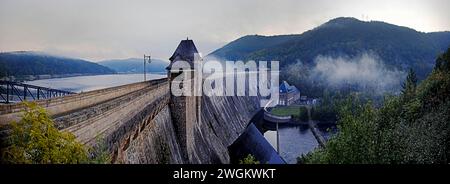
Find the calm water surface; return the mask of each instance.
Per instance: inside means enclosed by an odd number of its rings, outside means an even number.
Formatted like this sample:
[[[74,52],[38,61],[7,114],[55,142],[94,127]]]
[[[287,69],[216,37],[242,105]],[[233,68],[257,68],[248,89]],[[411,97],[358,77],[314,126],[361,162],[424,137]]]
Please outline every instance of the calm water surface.
[[[303,154],[307,154],[320,146],[308,126],[280,126],[279,129],[280,155],[287,163],[292,164],[297,163],[297,158]],[[276,141],[276,131],[269,131],[264,132],[264,136],[273,147],[275,149],[277,148]],[[326,128],[318,129],[326,139],[331,135]]]
[[[112,75],[105,75],[83,76],[61,78],[47,79],[31,81],[25,83],[50,88],[76,92],[84,92],[89,91],[111,87],[134,83],[143,81],[144,77],[143,74],[114,74]],[[166,75],[154,74],[147,74],[147,80],[157,79],[166,77]]]

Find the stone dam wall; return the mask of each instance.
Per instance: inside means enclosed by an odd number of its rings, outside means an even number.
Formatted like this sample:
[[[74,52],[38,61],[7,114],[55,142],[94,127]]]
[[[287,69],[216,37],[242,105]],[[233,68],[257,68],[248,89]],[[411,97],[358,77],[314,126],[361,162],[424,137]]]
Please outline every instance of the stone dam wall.
[[[112,163],[229,163],[230,159],[228,152],[228,148],[244,131],[254,114],[260,110],[258,97],[238,97],[234,96],[226,97],[201,97],[200,112],[196,117],[197,121],[188,121],[186,142],[181,143],[174,124],[172,114],[183,109],[171,109],[169,105],[171,96],[167,79],[160,79],[151,81],[143,82],[55,98],[35,101],[46,109],[55,121],[55,125],[61,130],[73,133],[79,141],[87,145],[95,147],[99,144],[105,144],[112,157]],[[25,107],[21,104],[1,104],[0,109],[0,125],[2,126],[1,137],[4,143],[8,133],[8,124],[13,120],[20,120],[21,110]],[[199,104],[187,104],[188,108]],[[195,113],[195,111],[186,110],[187,113]],[[195,103],[193,99],[185,103]],[[180,145],[186,145],[185,149]]]
[[[201,107],[201,120],[194,123],[192,127],[193,138],[188,141],[188,158],[183,158],[182,151],[173,126],[170,110],[167,105],[152,121],[151,126],[143,130],[124,153],[123,159],[121,163],[185,163],[230,163],[228,148],[244,131],[248,123],[255,113],[259,111],[259,103],[256,98],[246,97],[203,97]]]

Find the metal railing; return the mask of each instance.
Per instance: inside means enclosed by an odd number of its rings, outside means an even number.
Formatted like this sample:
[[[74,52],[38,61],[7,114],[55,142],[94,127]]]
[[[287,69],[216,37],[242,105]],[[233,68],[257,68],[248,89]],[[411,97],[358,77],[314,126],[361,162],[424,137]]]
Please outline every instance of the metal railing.
[[[27,100],[29,101],[34,100],[45,99],[68,95],[76,93],[67,91],[49,88],[38,86],[26,84],[18,82],[4,81],[0,80],[0,103],[4,103],[19,102]]]

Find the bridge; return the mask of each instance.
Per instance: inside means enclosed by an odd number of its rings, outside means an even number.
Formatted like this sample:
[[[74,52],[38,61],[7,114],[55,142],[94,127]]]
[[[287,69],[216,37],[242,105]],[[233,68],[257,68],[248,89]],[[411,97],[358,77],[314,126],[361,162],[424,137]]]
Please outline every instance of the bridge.
[[[75,94],[74,92],[48,88],[39,86],[32,85],[16,82],[0,80],[0,103],[4,103],[19,102],[29,100],[35,100],[52,98],[66,95]]]
[[[106,145],[114,163],[230,163],[228,148],[245,130],[253,115],[260,110],[258,97],[235,96],[213,97],[178,97],[171,95],[170,90],[171,81],[173,76],[169,74],[169,78],[141,82],[115,87],[80,93],[35,100],[36,103],[46,109],[58,129],[73,133],[78,141],[95,148],[99,145]],[[0,104],[0,124],[2,128],[0,140],[5,140],[8,134],[11,121],[19,121],[24,107],[24,103]],[[188,53],[183,51],[184,46],[191,47],[188,42],[183,42],[179,45],[185,44],[181,50],[177,49],[170,61],[189,58],[179,54],[193,55],[191,48]]]

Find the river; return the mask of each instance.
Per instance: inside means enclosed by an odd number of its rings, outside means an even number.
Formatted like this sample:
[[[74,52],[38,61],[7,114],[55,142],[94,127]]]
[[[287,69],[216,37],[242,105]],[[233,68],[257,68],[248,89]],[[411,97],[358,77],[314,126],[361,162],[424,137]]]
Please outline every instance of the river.
[[[280,126],[278,132],[279,130],[280,155],[287,163],[292,164],[297,163],[297,158],[303,154],[307,154],[320,146],[308,126],[302,125],[288,125],[286,126]],[[264,136],[268,142],[272,145],[274,149],[277,149],[276,140],[276,131],[267,130],[264,134]],[[319,130],[325,138],[328,138],[330,134],[327,130],[329,128],[336,129],[332,125],[319,128]]]
[[[80,76],[63,78],[59,78],[47,79],[24,82],[28,84],[34,85],[56,89],[74,92],[83,92],[112,87],[117,86],[133,83],[139,82],[143,81],[144,77],[143,74],[114,74],[110,75],[102,75],[84,76]],[[166,77],[166,75],[154,74],[147,74],[147,80],[157,79]]]

